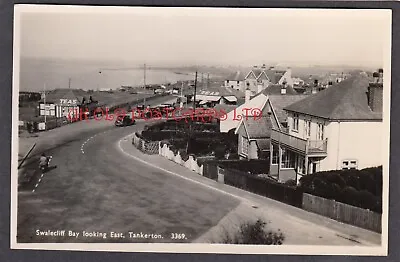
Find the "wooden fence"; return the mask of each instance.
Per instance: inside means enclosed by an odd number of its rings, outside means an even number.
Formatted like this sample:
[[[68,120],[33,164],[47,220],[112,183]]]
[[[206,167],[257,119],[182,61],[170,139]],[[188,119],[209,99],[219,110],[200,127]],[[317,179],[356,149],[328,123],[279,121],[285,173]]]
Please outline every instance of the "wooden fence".
[[[349,224],[366,229],[380,233],[382,232],[381,221],[382,215],[371,211],[328,199],[304,193],[303,198],[302,208],[305,210],[325,216],[344,223]]]

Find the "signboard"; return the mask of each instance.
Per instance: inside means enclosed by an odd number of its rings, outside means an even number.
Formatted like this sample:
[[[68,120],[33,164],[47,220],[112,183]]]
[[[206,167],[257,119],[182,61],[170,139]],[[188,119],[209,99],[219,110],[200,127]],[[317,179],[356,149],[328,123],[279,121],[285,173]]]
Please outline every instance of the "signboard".
[[[59,104],[62,105],[75,105],[79,102],[78,101],[77,99],[58,99],[60,100]]]

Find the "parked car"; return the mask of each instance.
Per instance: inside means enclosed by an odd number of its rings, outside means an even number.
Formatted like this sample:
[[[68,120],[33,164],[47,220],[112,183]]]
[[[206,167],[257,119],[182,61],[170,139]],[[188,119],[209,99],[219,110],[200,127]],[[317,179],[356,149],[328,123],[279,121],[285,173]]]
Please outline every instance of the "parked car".
[[[134,125],[136,121],[134,120],[136,119],[132,119],[129,115],[124,116],[116,119],[118,120],[115,121],[115,126],[120,127]]]
[[[154,94],[163,94],[164,93],[164,89],[156,89],[154,92]]]

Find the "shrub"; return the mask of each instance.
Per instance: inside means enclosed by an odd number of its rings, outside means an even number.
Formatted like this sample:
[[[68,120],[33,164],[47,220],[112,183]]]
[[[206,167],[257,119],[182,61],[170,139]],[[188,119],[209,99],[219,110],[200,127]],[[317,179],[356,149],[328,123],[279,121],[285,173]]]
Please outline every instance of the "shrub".
[[[266,223],[259,219],[254,223],[249,222],[241,224],[239,231],[231,236],[227,231],[223,237],[222,242],[226,244],[245,244],[274,245],[282,245],[285,238],[282,232],[278,231],[279,232],[267,231],[266,232],[265,227]]]
[[[298,185],[297,184],[296,180],[292,179],[289,180],[284,183],[284,184],[288,186],[294,187]]]
[[[357,196],[356,196],[358,192],[354,187],[348,186],[341,191],[341,192],[338,200],[342,202],[347,203],[351,205],[356,205],[357,203]]]

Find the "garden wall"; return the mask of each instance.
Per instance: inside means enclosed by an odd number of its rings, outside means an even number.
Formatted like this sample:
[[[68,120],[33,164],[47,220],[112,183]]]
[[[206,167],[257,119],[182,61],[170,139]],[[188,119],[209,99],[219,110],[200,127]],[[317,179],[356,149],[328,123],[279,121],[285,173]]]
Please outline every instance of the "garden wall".
[[[175,154],[172,150],[171,151],[167,144],[163,144],[163,146],[159,145],[159,151],[158,153],[168,159],[175,162],[180,165],[184,166],[190,170],[195,172],[198,174],[203,175],[203,165],[199,165],[197,161],[193,155],[189,155],[187,159],[182,159],[182,157],[179,151]]]
[[[143,152],[147,154],[159,154],[159,150],[160,142],[158,141],[147,141],[143,139],[136,133],[135,133],[132,140],[132,144],[137,148]]]

